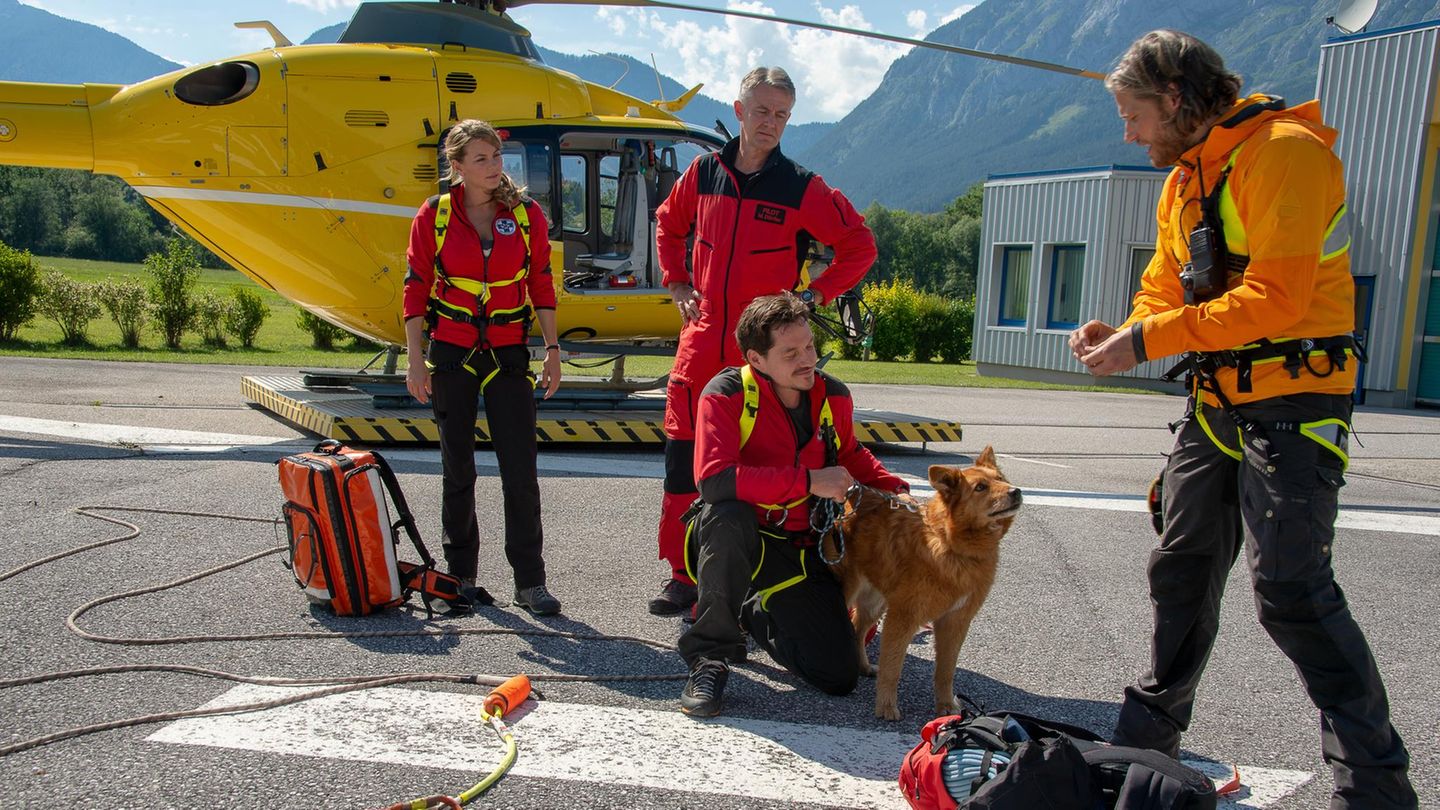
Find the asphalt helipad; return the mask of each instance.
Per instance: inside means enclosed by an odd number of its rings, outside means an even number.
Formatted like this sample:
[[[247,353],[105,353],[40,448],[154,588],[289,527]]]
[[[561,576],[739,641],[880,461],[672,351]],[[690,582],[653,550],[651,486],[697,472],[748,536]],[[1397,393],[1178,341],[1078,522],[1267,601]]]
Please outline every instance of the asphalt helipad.
[[[912,644],[901,688],[901,722],[873,719],[869,681],[845,699],[819,696],[757,654],[732,674],[721,719],[695,722],[675,711],[676,680],[603,680],[607,676],[672,678],[684,671],[671,645],[681,624],[647,615],[643,605],[664,578],[653,549],[663,461],[656,449],[568,449],[540,453],[549,583],[565,604],[563,617],[539,620],[513,608],[488,608],[471,617],[428,622],[422,610],[345,621],[308,607],[275,554],[179,587],[100,605],[78,619],[81,630],[132,643],[87,641],[65,626],[71,610],[98,597],[162,583],[278,545],[273,525],[212,517],[106,512],[140,527],[140,536],[56,560],[0,580],[0,678],[123,664],[187,665],[253,676],[298,678],[421,672],[600,676],[597,681],[538,682],[546,699],[526,704],[514,724],[521,750],[514,772],[477,802],[479,806],[621,808],[904,807],[892,778],[929,710],[930,639],[923,634]],[[1154,540],[1140,499],[1171,440],[1163,424],[1179,415],[1183,402],[1164,396],[853,385],[859,405],[956,421],[965,427],[962,443],[883,447],[881,459],[920,484],[930,463],[963,464],[989,443],[1028,501],[1005,542],[999,579],[963,650],[955,687],[988,707],[1013,709],[1107,730],[1121,690],[1144,665],[1149,618],[1143,563]],[[273,460],[313,443],[314,438],[243,402],[238,381],[253,368],[6,359],[0,380],[0,575],[48,555],[128,533],[124,528],[74,511],[87,504],[268,518],[279,513]],[[15,806],[298,808],[379,807],[416,796],[459,792],[489,773],[502,750],[476,713],[483,687],[437,684],[406,684],[303,702],[272,711],[149,723],[0,756],[0,775]],[[1440,611],[1440,413],[1361,410],[1335,552],[1340,581],[1375,650],[1424,806],[1440,801],[1434,618]],[[1184,755],[1193,762],[1238,762],[1248,786],[1230,806],[1309,809],[1326,805],[1331,780],[1318,752],[1318,719],[1290,667],[1257,624],[1244,572],[1237,568]],[[235,704],[294,690],[143,670],[0,689],[0,746],[91,723]],[[438,451],[409,447],[390,453],[426,538],[438,537]],[[153,644],[157,638],[373,630],[440,631],[432,635]],[[508,593],[498,509],[482,511],[481,583]],[[499,485],[489,453],[481,451],[480,497],[498,500]]]

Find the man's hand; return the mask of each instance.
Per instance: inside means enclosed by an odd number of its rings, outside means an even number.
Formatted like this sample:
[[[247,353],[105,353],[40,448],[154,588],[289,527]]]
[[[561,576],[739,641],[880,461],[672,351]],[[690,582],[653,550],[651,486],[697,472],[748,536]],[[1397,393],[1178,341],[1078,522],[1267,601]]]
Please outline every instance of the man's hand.
[[[686,324],[699,319],[700,315],[699,303],[702,296],[689,283],[681,282],[671,283],[668,288],[673,301],[679,310],[682,317],[682,322]]]
[[[1069,346],[1074,357],[1084,363],[1084,357],[1091,352],[1100,344],[1114,335],[1116,330],[1107,324],[1097,320],[1092,320],[1072,331],[1069,338]]]
[[[1112,330],[1112,335],[1099,345],[1079,359],[1085,364],[1092,375],[1099,377],[1123,372],[1135,367],[1138,363],[1131,335],[1129,330],[1117,331]]]
[[[848,470],[840,466],[835,466],[810,471],[809,475],[810,483],[810,493],[819,497],[827,498],[839,502],[844,500],[847,492],[854,481]]]

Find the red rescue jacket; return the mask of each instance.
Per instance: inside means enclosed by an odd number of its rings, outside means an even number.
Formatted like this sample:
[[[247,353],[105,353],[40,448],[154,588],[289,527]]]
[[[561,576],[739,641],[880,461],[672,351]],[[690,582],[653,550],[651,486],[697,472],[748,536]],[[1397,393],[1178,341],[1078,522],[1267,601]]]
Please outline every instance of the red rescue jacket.
[[[812,434],[802,445],[797,446],[797,431],[787,408],[781,403],[769,379],[756,370],[754,375],[760,390],[759,408],[748,442],[740,448],[740,415],[744,403],[740,370],[730,367],[712,379],[704,389],[698,412],[694,474],[702,497],[709,503],[734,499],[754,504],[763,525],[780,514],[769,507],[792,504],[782,524],[786,530],[803,531],[809,528],[809,471],[825,467],[826,448],[818,428],[821,409],[827,397],[840,446],[837,461],[859,482],[887,492],[908,492],[908,484],[890,472],[853,436],[853,404],[848,387],[834,378],[818,371],[815,386],[807,393]]]
[[[691,164],[657,212],[657,250],[665,284],[689,282],[701,293],[700,318],[683,328],[671,378],[701,385],[721,369],[745,362],[733,335],[741,312],[755,297],[796,289],[810,238],[835,248],[835,262],[811,285],[827,302],[855,286],[874,262],[877,254],[874,236],[844,194],[829,187],[823,179],[783,156],[777,147],[741,192],[734,167],[739,139],[732,139],[720,152],[704,155]],[[691,270],[687,270],[687,237],[694,234]]]
[[[491,227],[492,248],[488,257],[484,255],[479,235],[465,213],[464,184],[451,187],[451,215],[441,254],[446,275],[498,283],[513,278],[520,270],[526,257],[525,240],[511,211],[498,211]],[[487,315],[528,304],[535,310],[556,308],[556,297],[550,266],[551,249],[547,234],[548,224],[541,207],[528,198],[525,203],[530,224],[530,270],[524,282],[493,287],[486,307]],[[430,198],[420,209],[413,220],[407,253],[408,270],[404,284],[403,313],[405,319],[426,315],[435,276],[435,228],[437,196]],[[477,330],[473,325],[438,317],[431,338],[466,347],[474,346]],[[482,348],[526,344],[525,323],[489,324]],[[440,293],[445,300],[475,313],[477,296],[456,287],[443,285]]]

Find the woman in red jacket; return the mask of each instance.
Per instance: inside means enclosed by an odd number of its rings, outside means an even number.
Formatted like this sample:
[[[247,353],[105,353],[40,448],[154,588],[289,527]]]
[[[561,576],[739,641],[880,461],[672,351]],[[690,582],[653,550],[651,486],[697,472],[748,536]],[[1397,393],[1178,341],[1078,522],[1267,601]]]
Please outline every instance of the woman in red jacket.
[[[489,601],[488,594],[475,586],[479,540],[475,506],[475,450],[478,398],[483,397],[489,437],[497,454],[503,493],[506,555],[514,573],[514,603],[542,616],[560,612],[560,603],[546,588],[536,455],[535,377],[530,370],[527,339],[531,318],[538,320],[547,349],[540,381],[548,398],[558,387],[561,375],[546,219],[541,208],[503,172],[501,136],[485,122],[471,119],[456,123],[445,140],[451,191],[428,200],[414,217],[407,254],[408,270],[404,286],[404,313],[409,366],[406,377],[407,390],[421,403],[432,401],[440,438],[443,473],[442,520],[445,556],[450,573],[461,579],[471,600]],[[428,354],[422,347],[428,334]]]

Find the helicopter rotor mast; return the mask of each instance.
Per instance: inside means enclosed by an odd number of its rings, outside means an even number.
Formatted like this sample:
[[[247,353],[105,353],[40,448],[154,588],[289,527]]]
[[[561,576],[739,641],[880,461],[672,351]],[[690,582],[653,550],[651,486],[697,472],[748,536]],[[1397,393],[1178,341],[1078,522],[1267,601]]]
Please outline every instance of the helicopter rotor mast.
[[[1104,80],[1106,74],[1043,61],[979,50],[939,42],[904,37],[825,23],[788,18],[729,8],[718,8],[659,0],[472,0],[474,4],[491,6],[497,10],[532,4],[567,5],[597,5],[642,8],[656,8],[724,15],[812,28],[936,50],[1097,80]]]

